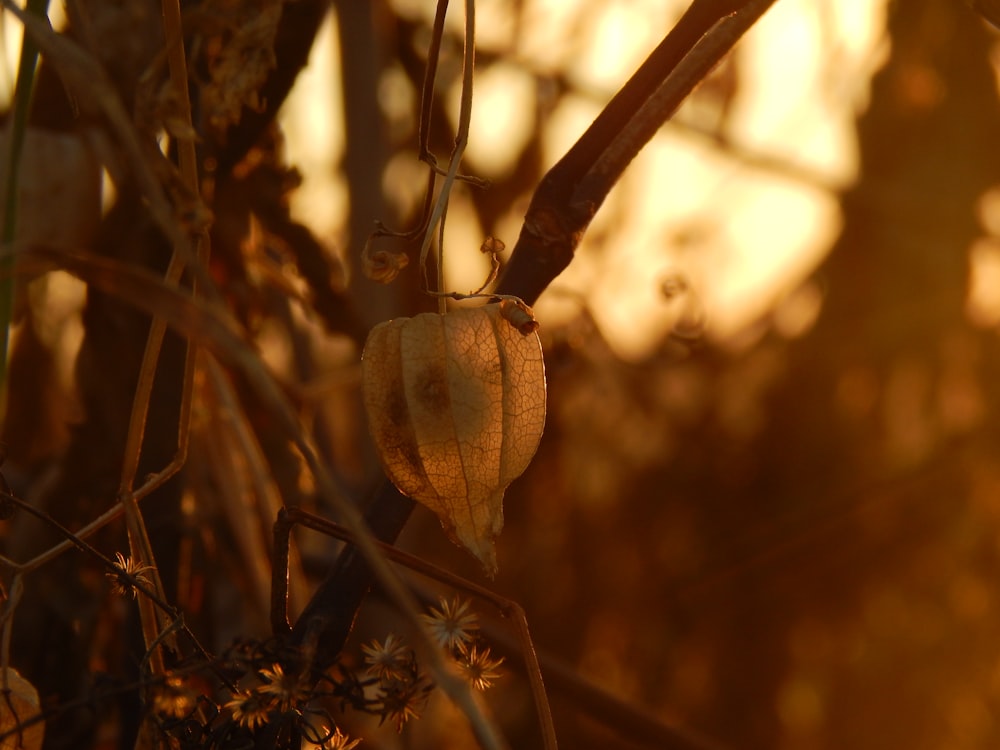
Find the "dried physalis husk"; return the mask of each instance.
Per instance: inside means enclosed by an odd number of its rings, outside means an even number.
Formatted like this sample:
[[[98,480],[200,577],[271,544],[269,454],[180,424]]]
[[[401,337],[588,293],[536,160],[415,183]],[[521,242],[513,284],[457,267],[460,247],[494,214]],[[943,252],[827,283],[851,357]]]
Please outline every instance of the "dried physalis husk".
[[[494,543],[503,526],[502,498],[506,487],[526,469],[538,446],[545,420],[545,376],[541,346],[536,332],[515,326],[503,315],[500,303],[476,308],[460,308],[443,315],[431,313],[388,321],[375,327],[368,337],[362,359],[363,397],[378,455],[388,476],[401,492],[435,511],[449,536],[477,557],[491,576],[497,569]]]
[[[484,254],[492,256],[498,255],[504,251],[506,247],[505,243],[501,240],[492,236],[488,236],[483,242],[480,247],[480,251]]]
[[[0,686],[5,684],[10,692],[4,699],[0,699],[0,735],[7,735],[5,739],[0,740],[0,750],[41,750],[44,738],[44,722],[38,721],[27,726],[21,726],[25,721],[37,717],[41,711],[38,692],[33,685],[15,670],[6,666],[0,674]]]
[[[362,255],[362,270],[368,278],[379,283],[387,284],[392,282],[409,263],[409,258],[405,253],[382,250],[371,252],[367,249]]]
[[[510,297],[505,297],[499,301],[500,313],[506,320],[523,334],[527,334],[535,332],[539,326],[538,321],[534,318],[533,309],[521,300]]]

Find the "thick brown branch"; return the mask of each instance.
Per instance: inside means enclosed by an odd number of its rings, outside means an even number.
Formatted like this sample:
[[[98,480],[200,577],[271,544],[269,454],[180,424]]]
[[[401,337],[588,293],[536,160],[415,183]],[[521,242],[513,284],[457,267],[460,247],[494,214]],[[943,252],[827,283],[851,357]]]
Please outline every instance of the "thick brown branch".
[[[554,278],[568,266],[587,227],[622,172],[695,87],[728,52],[747,29],[773,4],[774,0],[695,0],[681,19],[572,148],[544,177],[532,200],[510,261],[501,278],[498,292],[517,295],[531,305]]]

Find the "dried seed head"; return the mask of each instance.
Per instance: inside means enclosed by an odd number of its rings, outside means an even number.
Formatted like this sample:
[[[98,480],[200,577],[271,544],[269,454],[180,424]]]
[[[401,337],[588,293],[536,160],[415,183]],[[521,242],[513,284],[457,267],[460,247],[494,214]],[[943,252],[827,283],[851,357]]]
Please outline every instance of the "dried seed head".
[[[488,236],[483,242],[480,248],[480,250],[483,254],[492,255],[494,256],[504,251],[506,247],[505,243],[501,240],[492,236]]]
[[[395,253],[383,250],[372,252],[365,251],[362,255],[362,270],[368,278],[379,283],[387,284],[392,282],[409,263],[409,257],[404,253]]]
[[[525,335],[533,333],[538,329],[539,325],[534,317],[532,309],[527,304],[520,300],[510,297],[506,297],[500,300],[500,310],[501,316],[520,332]]]
[[[500,677],[502,673],[497,669],[503,661],[503,657],[495,659],[491,658],[490,650],[487,646],[481,648],[476,645],[468,646],[462,645],[459,650],[458,663],[467,680],[477,690],[484,691],[491,686],[496,679]]]
[[[136,582],[147,588],[152,586],[152,580],[147,574],[155,568],[131,557],[127,558],[120,553],[116,553],[116,571],[105,574],[112,582],[112,592],[117,595],[137,597],[138,591],[132,581]]]
[[[394,634],[389,634],[382,643],[376,639],[369,644],[362,646],[368,668],[368,674],[383,682],[404,679],[411,673],[412,653],[406,644]]]
[[[420,615],[435,641],[448,650],[459,649],[463,644],[470,644],[479,628],[477,615],[470,611],[470,602],[456,597],[449,600],[442,596],[439,600],[439,607],[430,607],[428,613]]]
[[[254,691],[236,693],[233,698],[224,705],[231,713],[234,721],[240,726],[252,731],[267,723],[269,710],[272,702],[270,696]]]

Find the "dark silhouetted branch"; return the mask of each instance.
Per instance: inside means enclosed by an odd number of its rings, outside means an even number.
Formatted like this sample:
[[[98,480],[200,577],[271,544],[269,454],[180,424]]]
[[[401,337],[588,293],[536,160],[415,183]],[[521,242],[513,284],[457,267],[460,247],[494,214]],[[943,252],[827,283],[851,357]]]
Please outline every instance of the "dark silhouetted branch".
[[[695,0],[681,19],[570,150],[544,177],[533,197],[511,259],[501,276],[498,292],[517,295],[530,304],[569,265],[586,228],[625,168],[697,85],[771,5],[775,0],[748,0],[719,2]]]

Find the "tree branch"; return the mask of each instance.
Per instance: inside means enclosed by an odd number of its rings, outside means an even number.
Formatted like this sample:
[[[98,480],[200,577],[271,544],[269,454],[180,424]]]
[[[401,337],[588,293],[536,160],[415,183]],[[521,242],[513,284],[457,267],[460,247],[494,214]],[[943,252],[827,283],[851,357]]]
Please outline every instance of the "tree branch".
[[[532,199],[518,240],[500,280],[498,292],[515,295],[532,305],[544,289],[568,266],[588,225],[626,167],[695,87],[772,4],[775,0],[695,0],[681,19],[569,151],[544,177]]]

